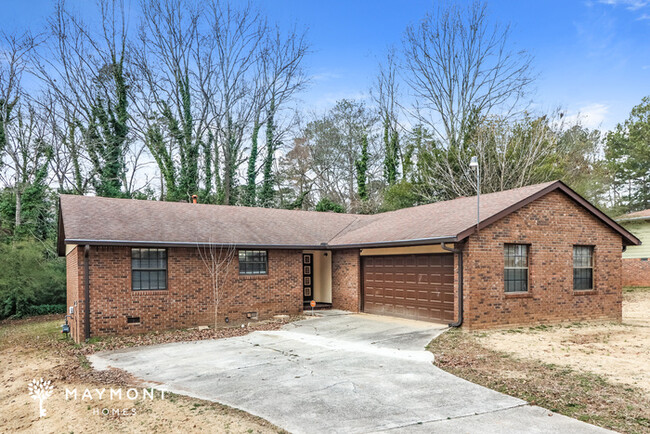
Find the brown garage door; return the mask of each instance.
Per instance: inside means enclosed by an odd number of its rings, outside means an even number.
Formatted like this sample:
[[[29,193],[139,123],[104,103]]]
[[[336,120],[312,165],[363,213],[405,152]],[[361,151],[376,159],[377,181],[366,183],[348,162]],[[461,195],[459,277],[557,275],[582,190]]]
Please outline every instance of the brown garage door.
[[[454,311],[454,260],[452,254],[425,254],[419,255],[362,256],[364,301],[364,311],[368,313],[388,315],[421,320],[446,322],[453,321]]]

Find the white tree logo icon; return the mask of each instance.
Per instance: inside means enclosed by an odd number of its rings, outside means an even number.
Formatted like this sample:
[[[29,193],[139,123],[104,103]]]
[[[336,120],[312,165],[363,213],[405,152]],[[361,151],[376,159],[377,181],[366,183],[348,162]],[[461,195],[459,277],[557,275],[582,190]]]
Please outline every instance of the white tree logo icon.
[[[39,400],[39,418],[46,416],[46,410],[43,406],[43,402],[50,397],[53,393],[53,385],[51,385],[51,381],[44,381],[42,377],[40,380],[34,379],[29,383],[28,387],[29,391],[29,395],[35,400]]]

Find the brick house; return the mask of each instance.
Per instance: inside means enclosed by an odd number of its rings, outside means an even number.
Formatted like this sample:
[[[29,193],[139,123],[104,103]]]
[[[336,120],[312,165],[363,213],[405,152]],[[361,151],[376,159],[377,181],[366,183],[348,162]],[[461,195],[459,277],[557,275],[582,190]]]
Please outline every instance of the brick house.
[[[206,325],[235,324],[282,314],[299,314],[312,299],[323,307],[433,321],[480,328],[594,319],[621,320],[621,253],[625,247],[641,244],[639,240],[564,184],[556,181],[481,196],[480,225],[476,224],[476,197],[463,198],[373,215],[358,215],[62,195],[60,199],[58,251],[67,258],[67,293],[72,335],[77,342],[89,337]]]
[[[643,245],[631,246],[624,251],[622,257],[622,276],[623,286],[644,287],[650,287],[650,209],[636,212],[623,215],[615,219],[619,223],[641,240]]]

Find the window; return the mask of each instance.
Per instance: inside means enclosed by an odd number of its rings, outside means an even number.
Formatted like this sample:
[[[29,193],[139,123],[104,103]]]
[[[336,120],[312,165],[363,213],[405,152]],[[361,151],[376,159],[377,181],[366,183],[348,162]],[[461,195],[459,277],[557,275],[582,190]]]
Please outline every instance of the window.
[[[267,274],[267,252],[259,250],[239,250],[239,275],[263,275]]]
[[[573,272],[574,290],[593,290],[593,246],[574,246],[573,251]]]
[[[504,246],[505,264],[504,276],[505,286],[505,292],[528,292],[528,245],[518,244],[507,244]]]
[[[131,252],[132,266],[132,290],[163,290],[167,289],[167,251],[163,249],[134,248]]]

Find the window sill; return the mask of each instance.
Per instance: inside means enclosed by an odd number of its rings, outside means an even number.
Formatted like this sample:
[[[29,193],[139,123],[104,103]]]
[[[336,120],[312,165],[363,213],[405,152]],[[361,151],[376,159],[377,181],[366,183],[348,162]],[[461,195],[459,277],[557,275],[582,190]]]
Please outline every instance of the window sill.
[[[131,290],[131,293],[135,295],[167,295],[169,294],[169,290]]]
[[[508,298],[532,298],[533,296],[531,292],[511,292],[509,293],[505,293],[505,297]]]
[[[592,289],[593,290],[574,290],[573,293],[574,296],[591,295],[593,295],[597,293],[597,291]]]
[[[239,278],[243,280],[260,280],[269,279],[269,275],[267,274],[254,275],[238,274]]]

